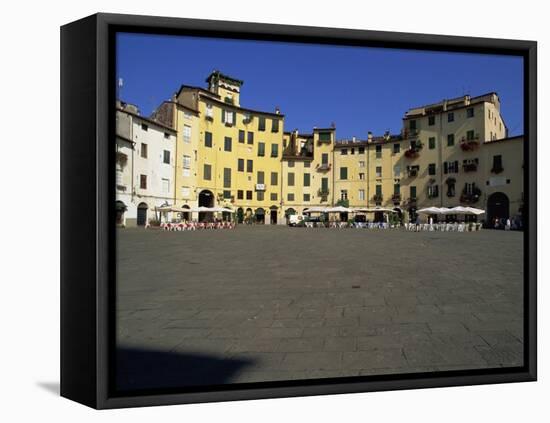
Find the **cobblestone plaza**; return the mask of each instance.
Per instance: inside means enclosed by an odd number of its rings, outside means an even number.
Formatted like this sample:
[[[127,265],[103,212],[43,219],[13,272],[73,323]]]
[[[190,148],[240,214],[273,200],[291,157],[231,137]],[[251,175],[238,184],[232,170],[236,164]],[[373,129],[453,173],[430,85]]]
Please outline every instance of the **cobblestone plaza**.
[[[117,383],[121,389],[138,389],[416,372],[520,366],[523,362],[523,234],[519,232],[487,230],[471,233],[352,229],[310,229],[275,226],[239,226],[236,230],[165,232],[138,228],[118,230],[117,285]]]

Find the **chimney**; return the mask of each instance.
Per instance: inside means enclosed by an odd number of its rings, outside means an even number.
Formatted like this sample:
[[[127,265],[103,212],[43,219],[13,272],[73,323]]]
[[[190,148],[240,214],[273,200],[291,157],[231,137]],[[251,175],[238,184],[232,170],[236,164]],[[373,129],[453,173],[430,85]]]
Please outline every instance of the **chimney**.
[[[371,131],[368,131],[368,141],[371,142],[373,138],[373,135]]]
[[[280,114],[280,110],[278,106],[275,108],[275,114],[279,115]]]

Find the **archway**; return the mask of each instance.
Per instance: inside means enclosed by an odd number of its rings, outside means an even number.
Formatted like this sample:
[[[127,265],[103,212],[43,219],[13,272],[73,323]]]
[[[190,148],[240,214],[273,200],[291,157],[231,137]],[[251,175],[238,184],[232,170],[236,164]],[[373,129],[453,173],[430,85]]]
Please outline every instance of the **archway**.
[[[237,210],[237,222],[241,224],[243,223],[244,219],[244,211],[242,207],[239,207]]]
[[[285,210],[285,217],[287,221],[287,225],[288,224],[289,216],[293,215],[297,214],[296,213],[295,209],[291,208]]]
[[[191,213],[189,212],[181,212],[180,214],[180,218],[183,220],[188,221],[192,220],[190,218]],[[181,206],[182,209],[190,209],[189,205],[186,204]]]
[[[198,200],[198,207],[207,207],[209,208],[214,207],[214,197],[213,193],[209,190],[203,190],[199,193]],[[213,221],[213,212],[199,212],[199,221]]]
[[[147,216],[148,206],[147,204],[142,202],[138,205],[137,210],[137,225],[140,226],[146,226],[147,222]]]
[[[250,224],[252,224],[254,220],[254,216],[253,212],[251,208],[247,208],[245,212],[245,216],[244,219],[245,223]]]
[[[495,219],[509,219],[509,200],[506,194],[499,192],[495,192],[488,197],[487,204],[487,225],[490,227],[494,227]]]
[[[119,225],[123,225],[124,223],[124,214],[127,210],[127,208],[125,204],[121,201],[116,201],[116,207],[115,205],[116,215],[116,224]]]
[[[265,213],[264,209],[260,207],[256,209],[255,214],[256,219],[256,223],[264,224],[265,222]]]
[[[270,224],[277,224],[278,214],[278,210],[277,206],[271,206],[270,209]]]

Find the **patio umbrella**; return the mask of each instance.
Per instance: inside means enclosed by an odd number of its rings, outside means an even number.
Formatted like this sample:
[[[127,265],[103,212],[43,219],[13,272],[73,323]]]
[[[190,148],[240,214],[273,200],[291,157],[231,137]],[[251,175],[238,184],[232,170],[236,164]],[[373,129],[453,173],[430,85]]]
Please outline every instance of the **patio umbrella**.
[[[337,207],[333,207],[325,209],[325,212],[330,213],[349,213],[355,211],[352,209],[341,206],[335,206]]]
[[[423,208],[419,210],[417,210],[417,213],[430,214],[442,214],[442,210],[440,208],[434,207],[426,207],[428,208]]]
[[[451,214],[472,214],[470,210],[468,210],[468,207],[458,206],[451,208],[448,213]]]
[[[173,207],[169,205],[164,205],[166,206],[159,206],[155,207],[155,211],[163,212],[167,212],[172,211],[172,209]]]
[[[319,207],[315,206],[313,207],[312,207],[304,209],[305,214],[306,213],[317,212],[322,213],[326,212],[327,208],[323,207]]]
[[[485,214],[485,212],[484,210],[472,207],[466,207],[472,214],[477,215]]]

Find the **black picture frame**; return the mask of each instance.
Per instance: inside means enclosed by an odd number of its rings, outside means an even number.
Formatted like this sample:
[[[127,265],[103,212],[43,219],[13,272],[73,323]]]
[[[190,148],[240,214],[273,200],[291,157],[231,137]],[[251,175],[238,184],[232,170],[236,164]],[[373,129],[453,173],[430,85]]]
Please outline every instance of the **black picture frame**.
[[[61,395],[96,409],[314,395],[513,382],[533,381],[537,378],[536,237],[537,43],[525,41],[296,26],[112,14],[99,13],[63,26],[61,32]],[[463,371],[450,371],[422,374],[372,376],[273,383],[246,384],[183,392],[170,390],[129,394],[115,392],[112,385],[114,338],[115,255],[114,216],[114,150],[109,142],[113,139],[115,114],[114,37],[118,31],[157,34],[199,35],[210,37],[264,40],[457,52],[476,52],[522,56],[524,60],[524,87],[525,157],[524,199],[526,219],[524,242],[524,367]]]

